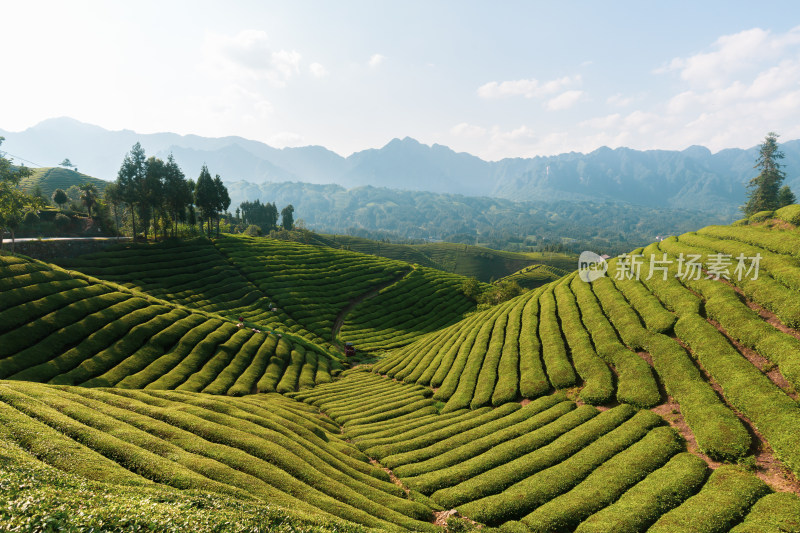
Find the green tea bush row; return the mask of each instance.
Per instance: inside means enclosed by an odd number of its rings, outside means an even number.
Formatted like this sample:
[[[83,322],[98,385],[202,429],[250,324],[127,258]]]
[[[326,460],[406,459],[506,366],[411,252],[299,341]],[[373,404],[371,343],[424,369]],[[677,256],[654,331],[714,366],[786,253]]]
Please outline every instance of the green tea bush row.
[[[492,333],[495,327],[495,323],[505,314],[498,310],[491,318],[482,324],[480,328],[476,330],[477,334],[470,346],[469,352],[463,354],[464,364],[463,371],[459,373],[457,384],[451,395],[447,395],[455,382],[455,377],[451,379],[452,371],[434,397],[438,399],[448,399],[442,411],[447,412],[470,406],[474,395],[477,382],[489,345]],[[461,350],[458,358],[462,358]]]
[[[685,420],[693,431],[701,450],[714,459],[734,461],[748,453],[751,442],[749,434],[737,416],[724,405],[693,363],[684,349],[675,341],[661,334],[652,333],[644,328],[631,308],[626,303],[609,279],[605,278],[593,282],[594,288],[610,319],[629,345],[645,349],[650,353],[656,371],[664,383],[668,393],[680,404]]]
[[[426,472],[415,476],[409,476],[404,473],[413,470],[406,468],[400,471],[406,484],[425,494],[430,494],[465,481],[492,468],[503,464],[533,450],[537,449],[555,439],[559,433],[550,430],[538,430],[551,424],[556,425],[563,431],[587,420],[597,412],[587,407],[581,408],[573,416],[565,416],[576,407],[570,402],[562,402],[544,412],[532,416],[527,420],[501,429],[463,446],[426,461],[424,465],[418,464],[414,470]]]
[[[146,388],[176,367],[205,337],[214,332],[224,323],[220,320],[211,320],[201,317],[200,323],[179,340],[170,352],[157,359],[140,371],[126,377],[116,384],[119,388]]]
[[[453,360],[446,370],[446,374],[438,390],[434,395],[435,400],[447,400],[450,405],[448,411],[455,410],[468,406],[471,400],[476,378],[482,364],[482,360],[486,350],[491,330],[497,317],[502,314],[503,306],[498,306],[483,315],[483,321],[466,331],[463,341],[451,349]],[[451,404],[448,400],[458,392],[459,394]],[[463,373],[465,379],[461,379]]]
[[[144,403],[145,392],[128,391],[125,397],[87,389],[65,389],[59,393],[36,391],[35,395],[59,410],[59,414],[39,402],[35,403],[37,415],[90,435],[90,446],[103,444],[98,431],[111,432],[119,442],[122,455],[115,456],[116,460],[130,461],[139,456],[151,458],[146,472],[157,476],[159,456],[169,457],[172,467],[167,471],[174,477],[166,482],[181,485],[179,475],[184,475],[186,488],[204,486],[211,490],[224,488],[229,492],[249,494],[273,503],[317,513],[328,513],[372,527],[387,528],[392,524],[411,529],[434,529],[418,519],[427,520],[431,513],[427,507],[398,496],[398,489],[390,483],[363,476],[338,461],[330,465],[323,460],[338,454],[317,453],[282,432],[277,432],[262,420],[240,418],[248,414],[234,410],[240,417],[202,407],[191,407],[181,399],[187,393],[161,393],[167,401],[152,398]],[[12,397],[20,407],[28,407],[23,400]],[[179,464],[185,464],[190,470],[181,470]],[[154,450],[149,457],[144,449]]]
[[[453,455],[448,453],[469,442],[473,454],[486,444],[474,444],[484,438],[505,432],[498,442],[506,441],[514,431],[505,431],[510,427],[525,423],[531,418],[553,408],[561,398],[550,397],[537,400],[522,409],[516,404],[510,403],[477,416],[469,417],[462,421],[453,423],[449,426],[408,440],[399,441],[392,445],[385,445],[379,448],[366,448],[368,453],[377,452],[386,465],[396,468],[396,475],[403,477],[411,477],[423,472],[428,472],[448,466]],[[537,419],[525,427],[535,426],[554,413]]]
[[[753,504],[770,492],[769,486],[755,476],[734,466],[724,465],[715,469],[699,493],[686,500],[683,504],[663,515],[648,531],[654,533],[702,532],[706,533],[727,531],[743,519]]]
[[[547,470],[570,459],[595,442],[609,442],[603,437],[614,433],[620,427],[641,429],[639,437],[651,427],[661,421],[659,417],[645,414],[636,416],[635,409],[625,404],[599,414],[593,406],[584,406],[565,415],[558,421],[538,430],[529,442],[534,445],[526,454],[507,449],[508,456],[505,462],[453,486],[439,490],[432,495],[433,499],[446,507],[464,506],[464,514],[472,518],[474,513],[485,507],[491,513],[484,516],[492,516],[501,509],[518,509],[513,503],[519,496],[511,490],[518,484],[530,479]],[[514,517],[506,517],[497,522],[523,517],[530,509],[519,508],[520,513]],[[536,447],[537,439],[541,439],[542,447]],[[643,419],[647,427],[642,429]],[[628,428],[622,432],[627,436]]]
[[[552,285],[539,296],[539,334],[542,346],[542,357],[548,377],[553,388],[558,389],[568,388],[576,383],[576,375],[568,358],[562,334],[561,324],[559,324],[556,312],[556,305]]]
[[[497,369],[497,378],[491,398],[491,404],[496,407],[512,401],[518,397],[519,385],[519,339],[521,331],[522,312],[526,303],[524,299],[520,298],[507,315],[507,322],[503,344],[501,350],[501,355]]]
[[[520,480],[500,493],[473,500],[460,507],[461,512],[473,519],[491,525],[496,525],[506,521],[519,519],[557,496],[570,490],[604,462],[641,439],[654,427],[664,423],[661,417],[649,411],[641,411],[618,427],[604,434],[589,444],[584,443],[578,451],[565,457],[557,441],[542,449],[562,459],[548,461],[547,467],[530,476],[522,476]],[[604,420],[599,415],[586,424]]]
[[[720,282],[706,279],[684,281],[688,286],[699,292],[706,298],[705,307],[708,316],[718,321],[732,337],[745,345],[754,349],[771,361],[777,364],[783,375],[796,387],[800,387],[800,340],[778,330],[763,321],[757,313],[740,301],[734,289]],[[670,238],[660,243],[666,250],[674,254],[684,252],[693,253],[697,250]]]
[[[690,315],[680,318],[676,325],[676,334],[688,344],[700,363],[720,386],[726,399],[747,417],[772,446],[776,456],[780,459],[795,473],[800,472],[800,455],[796,443],[796,433],[793,429],[800,425],[800,406],[739,353],[717,329],[699,316]]]
[[[642,407],[651,407],[660,403],[660,394],[650,367],[643,359],[622,345],[615,330],[604,314],[589,284],[576,277],[569,283],[580,310],[584,326],[591,335],[598,354],[616,370],[617,378],[617,399],[621,402],[629,403]]]
[[[417,468],[413,463],[419,463],[442,454],[454,448],[486,435],[508,424],[508,417],[520,409],[519,404],[510,403],[495,409],[487,410],[477,410],[478,415],[448,427],[433,431],[430,435],[426,435],[379,450],[386,454],[380,459],[383,465],[400,471],[399,476],[408,476],[417,474]]]
[[[780,533],[800,530],[800,497],[793,493],[787,492],[780,492],[767,495],[758,500],[753,506],[740,524],[731,529],[731,533]]]
[[[522,522],[526,524],[535,532],[562,531],[566,528],[574,528],[584,519],[614,502],[630,488],[664,465],[672,457],[684,448],[676,431],[668,427],[660,427],[652,430],[640,440],[600,465],[583,480],[568,492],[552,499],[523,518]]]
[[[732,262],[730,275],[733,281],[737,281],[738,276],[733,276],[733,270],[736,266],[738,254],[743,254],[746,258],[760,256],[759,273],[765,272],[791,289],[800,290],[800,261],[796,258],[786,255],[772,252],[760,246],[755,246],[744,242],[719,239],[706,234],[687,233],[680,236],[679,241],[702,250],[706,256],[706,250],[718,253],[730,254]],[[748,276],[742,275],[743,278],[751,278],[752,274]]]
[[[738,227],[711,225],[697,231],[697,235],[705,235],[712,236],[718,239],[726,239],[742,242],[769,250],[776,253],[791,256],[800,257],[800,240],[790,231],[783,231],[761,227],[743,226]]]
[[[490,340],[478,375],[474,393],[471,401],[469,407],[473,409],[491,404],[491,400],[498,377],[498,368],[502,354],[506,339],[506,329],[508,322],[508,314],[504,312],[495,322],[493,326]]]
[[[575,369],[585,384],[579,394],[580,398],[587,403],[595,405],[606,403],[613,397],[615,391],[611,371],[603,360],[599,357],[595,351],[588,333],[582,325],[580,314],[574,297],[568,286],[572,278],[568,277],[555,286],[554,293],[556,299],[558,314],[562,324],[566,324],[562,331],[569,347]]]
[[[591,515],[575,529],[575,533],[598,533],[612,531],[619,533],[633,533],[644,531],[666,512],[676,507],[695,494],[705,482],[709,471],[705,461],[690,453],[684,452],[676,455],[665,465],[652,473],[628,490],[616,501]]]
[[[539,319],[538,314],[539,308],[538,299],[545,288],[540,288],[518,298],[527,300],[522,313],[522,319],[519,342],[520,353],[519,357],[520,375],[519,389],[522,396],[529,399],[536,398],[545,394],[550,390],[550,385],[544,370],[541,354],[541,343],[537,334],[539,327]]]

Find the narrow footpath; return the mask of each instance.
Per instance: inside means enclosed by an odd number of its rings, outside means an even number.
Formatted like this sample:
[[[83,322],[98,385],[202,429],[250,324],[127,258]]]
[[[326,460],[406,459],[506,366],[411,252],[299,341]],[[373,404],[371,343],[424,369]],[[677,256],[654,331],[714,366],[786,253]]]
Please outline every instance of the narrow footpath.
[[[360,303],[377,295],[380,291],[397,283],[413,272],[414,267],[396,277],[373,288],[367,292],[352,299],[349,302],[338,314],[334,322],[331,335],[331,343],[344,353],[344,347],[337,339],[339,332],[343,324],[347,314],[351,311]]]

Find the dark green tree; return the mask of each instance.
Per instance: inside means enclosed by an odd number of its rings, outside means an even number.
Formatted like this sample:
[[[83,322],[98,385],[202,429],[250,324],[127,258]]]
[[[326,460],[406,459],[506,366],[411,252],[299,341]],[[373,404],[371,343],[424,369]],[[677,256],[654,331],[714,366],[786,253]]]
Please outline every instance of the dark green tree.
[[[59,209],[63,209],[63,205],[67,203],[69,199],[65,191],[61,188],[57,188],[52,195],[52,202],[58,205]]]
[[[787,184],[781,187],[778,193],[778,208],[783,207],[797,203],[796,202],[796,197]]]
[[[221,214],[225,212],[231,204],[231,200],[227,189],[222,182],[221,177],[217,174],[214,180],[214,184],[216,191],[216,234],[218,238],[220,235],[220,220]]]
[[[120,231],[119,208],[123,202],[121,191],[117,182],[111,182],[106,185],[103,195],[107,204],[111,206],[115,222],[117,237],[118,239],[120,235]]]
[[[92,215],[92,208],[96,205],[98,197],[98,192],[96,188],[93,184],[89,183],[84,183],[79,187],[81,191],[80,199],[83,204],[87,209],[88,216],[91,217]]]
[[[287,230],[293,229],[294,225],[294,221],[293,216],[294,208],[292,204],[289,204],[281,210],[281,219],[282,227]]]
[[[130,152],[126,155],[119,171],[117,181],[122,199],[128,206],[131,216],[133,233],[133,237],[136,238],[137,231],[136,224],[136,212],[140,205],[142,200],[142,193],[143,185],[146,175],[146,159],[145,152],[138,141],[132,148]]]
[[[267,233],[277,227],[278,213],[275,203],[268,203],[262,204],[258,198],[254,201],[245,201],[240,204],[242,223],[248,225],[256,225],[260,227],[263,233]]]
[[[49,201],[45,196],[42,190],[40,185],[37,183],[34,187],[33,192],[32,190],[31,196],[35,198],[39,198],[45,205],[49,204]]]
[[[22,222],[25,211],[41,207],[45,203],[27,195],[20,190],[19,184],[22,179],[31,175],[32,171],[23,165],[17,166],[12,164],[10,160],[6,158],[4,153],[0,152],[0,248],[3,244],[3,231],[7,229],[11,233],[12,243],[12,253],[14,252],[15,238],[15,231]],[[0,146],[5,139],[0,135]]]
[[[139,194],[139,213],[146,240],[151,223],[154,225],[154,232],[157,238],[158,221],[163,211],[162,207],[165,203],[163,182],[165,178],[166,170],[166,165],[163,160],[152,156],[146,160],[145,167],[145,176],[140,185]]]
[[[785,157],[783,152],[779,150],[777,140],[778,134],[769,131],[764,141],[759,147],[759,153],[754,168],[761,172],[748,183],[749,190],[747,203],[741,208],[747,217],[760,211],[773,210],[779,207],[778,194],[786,173],[781,170],[782,165],[778,162]]]
[[[219,201],[218,198],[218,192],[214,180],[211,176],[206,165],[204,164],[199,175],[194,193],[194,203],[200,211],[200,215],[202,219],[207,225],[207,236],[211,238],[211,224],[214,219]]]
[[[475,277],[471,277],[466,279],[462,282],[462,291],[466,297],[476,301],[480,294],[481,290],[479,281]]]
[[[192,203],[192,193],[184,174],[175,161],[171,152],[166,162],[164,180],[164,195],[173,223],[173,236],[177,235],[178,221],[185,219],[186,206]]]

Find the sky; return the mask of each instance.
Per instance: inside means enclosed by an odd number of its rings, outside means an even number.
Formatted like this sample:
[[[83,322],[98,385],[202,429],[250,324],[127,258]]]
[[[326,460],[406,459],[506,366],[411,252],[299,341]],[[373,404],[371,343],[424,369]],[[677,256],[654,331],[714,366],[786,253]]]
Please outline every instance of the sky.
[[[81,1],[1,0],[0,129],[19,132],[48,118],[65,116],[113,130],[127,129],[142,133],[171,132],[212,137],[236,135],[278,146],[322,145],[344,156],[408,136],[427,144],[439,143],[489,160],[590,151],[602,146],[673,150],[699,144],[715,150],[756,146],[772,130],[784,140],[800,139],[800,2],[792,1],[567,1],[308,1]]]

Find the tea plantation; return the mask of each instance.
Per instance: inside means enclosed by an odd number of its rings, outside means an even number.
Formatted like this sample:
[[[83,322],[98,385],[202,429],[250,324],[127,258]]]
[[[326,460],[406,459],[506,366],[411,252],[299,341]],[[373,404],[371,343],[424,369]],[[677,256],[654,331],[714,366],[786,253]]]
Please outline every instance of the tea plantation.
[[[565,275],[480,312],[462,290],[464,278],[420,265],[323,246],[239,236],[155,244],[126,244],[54,265],[16,256],[0,256],[0,530],[235,531],[485,530],[549,532],[800,532],[800,297],[800,232],[795,227],[798,209],[784,209],[729,226],[713,226],[665,240],[608,261],[606,274],[588,284],[585,271]],[[368,365],[345,356],[338,348],[346,340],[375,359]]]

